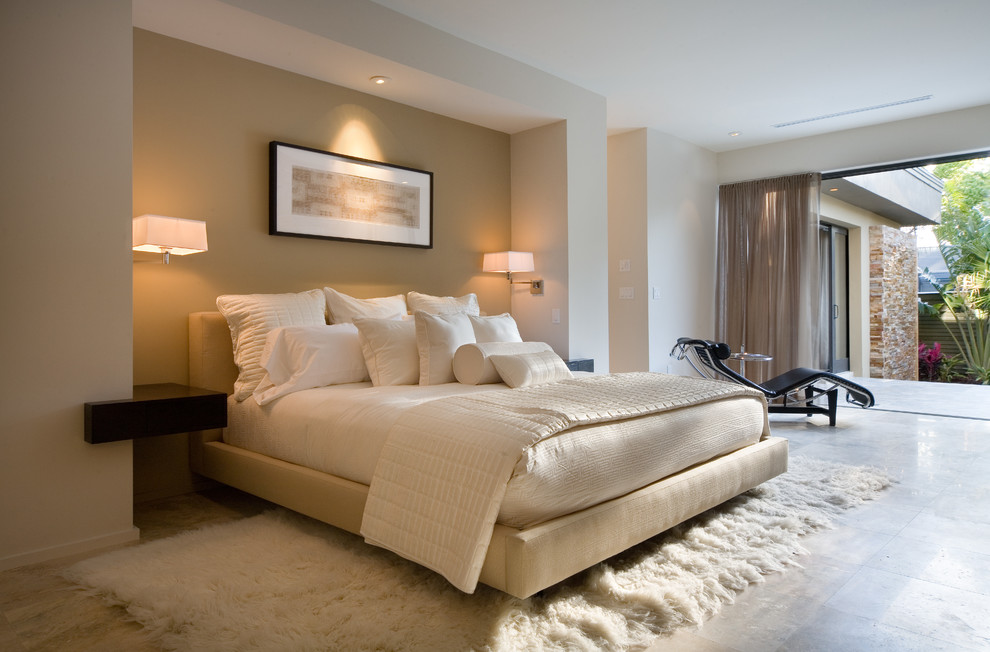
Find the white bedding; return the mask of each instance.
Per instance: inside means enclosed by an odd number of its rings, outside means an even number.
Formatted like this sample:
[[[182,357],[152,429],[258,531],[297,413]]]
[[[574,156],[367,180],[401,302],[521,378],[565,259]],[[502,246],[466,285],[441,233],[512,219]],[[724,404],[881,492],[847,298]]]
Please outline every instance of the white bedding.
[[[760,404],[748,398],[729,398],[719,402],[606,424],[582,426],[544,440],[529,448],[515,466],[497,520],[513,527],[526,527],[624,494],[694,464],[760,440],[765,420]],[[373,386],[369,383],[354,383],[306,390],[287,395],[261,408],[254,400],[229,401],[226,443],[369,485],[390,427],[411,407],[437,398],[507,389],[503,384],[474,386],[457,383],[429,386]]]

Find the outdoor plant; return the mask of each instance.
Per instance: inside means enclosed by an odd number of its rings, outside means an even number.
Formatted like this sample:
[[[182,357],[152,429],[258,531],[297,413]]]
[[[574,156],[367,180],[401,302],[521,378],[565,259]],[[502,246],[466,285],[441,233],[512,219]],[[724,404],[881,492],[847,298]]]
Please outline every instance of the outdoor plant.
[[[951,320],[958,324],[958,335],[950,328],[948,332],[959,349],[962,361],[979,383],[990,384],[990,172],[970,168],[968,161],[937,166],[935,173],[946,181],[943,196],[942,223],[935,229],[941,253],[950,272],[950,280],[944,284],[932,282],[943,302],[940,318],[945,322]]]
[[[940,342],[934,342],[930,349],[925,343],[920,343],[918,348],[919,366],[919,380],[931,382],[951,382],[964,377],[960,371],[961,361],[955,356],[947,356],[942,353]]]

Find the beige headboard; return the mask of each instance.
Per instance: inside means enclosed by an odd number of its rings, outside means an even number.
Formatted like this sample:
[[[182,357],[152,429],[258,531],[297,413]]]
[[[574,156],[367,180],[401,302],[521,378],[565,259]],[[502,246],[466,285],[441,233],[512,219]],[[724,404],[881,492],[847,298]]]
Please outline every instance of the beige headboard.
[[[218,312],[197,312],[189,314],[189,380],[191,386],[232,393],[238,371],[234,363],[230,331],[226,319]]]

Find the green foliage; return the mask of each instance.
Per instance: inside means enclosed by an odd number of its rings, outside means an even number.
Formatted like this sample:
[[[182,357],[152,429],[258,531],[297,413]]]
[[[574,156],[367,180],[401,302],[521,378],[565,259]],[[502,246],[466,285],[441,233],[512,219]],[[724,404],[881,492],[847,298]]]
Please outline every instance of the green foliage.
[[[946,311],[941,319],[951,318],[960,324],[960,336],[951,335],[960,349],[963,361],[980,382],[990,385],[990,173],[969,160],[936,166],[935,173],[945,184],[942,201],[942,223],[935,228],[940,250],[949,270],[951,280],[944,285],[934,284],[944,303]]]

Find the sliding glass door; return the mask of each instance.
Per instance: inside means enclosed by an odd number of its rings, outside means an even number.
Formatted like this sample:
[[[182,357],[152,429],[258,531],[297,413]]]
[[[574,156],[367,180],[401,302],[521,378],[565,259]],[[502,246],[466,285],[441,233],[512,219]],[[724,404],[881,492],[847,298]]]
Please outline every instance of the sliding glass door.
[[[849,371],[849,300],[848,277],[848,229],[822,222],[820,226],[821,295],[821,319],[820,368],[834,372]]]

